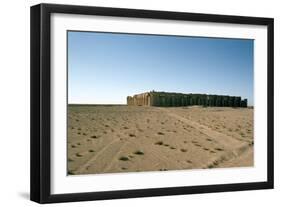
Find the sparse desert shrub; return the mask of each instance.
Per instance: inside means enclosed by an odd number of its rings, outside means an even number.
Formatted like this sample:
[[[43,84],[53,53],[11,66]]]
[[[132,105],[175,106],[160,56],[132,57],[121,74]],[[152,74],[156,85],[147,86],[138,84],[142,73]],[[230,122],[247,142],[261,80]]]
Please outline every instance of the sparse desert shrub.
[[[129,161],[129,158],[125,156],[121,156],[119,159],[119,160],[124,161]]]
[[[84,156],[80,153],[76,153],[76,156],[78,157],[82,157]]]
[[[161,141],[159,141],[154,144],[158,145],[163,145],[163,142]]]
[[[213,164],[213,166],[216,166],[220,163],[218,161],[214,161]]]
[[[210,164],[206,167],[210,169],[214,167],[213,164]]]
[[[134,152],[134,154],[139,155],[144,155],[144,152],[140,150],[138,150]]]
[[[129,136],[132,137],[136,137],[136,135],[132,133],[130,133]]]

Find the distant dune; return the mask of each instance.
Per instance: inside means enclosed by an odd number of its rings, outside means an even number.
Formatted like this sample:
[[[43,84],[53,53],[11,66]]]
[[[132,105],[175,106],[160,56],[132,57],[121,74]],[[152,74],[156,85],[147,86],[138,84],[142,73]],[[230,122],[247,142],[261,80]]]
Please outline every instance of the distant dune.
[[[69,105],[68,108],[68,174],[85,174],[146,171],[158,171],[192,169],[217,168],[226,167],[248,167],[253,166],[253,147],[254,143],[253,136],[253,108],[207,107],[171,107],[167,108],[117,105]]]

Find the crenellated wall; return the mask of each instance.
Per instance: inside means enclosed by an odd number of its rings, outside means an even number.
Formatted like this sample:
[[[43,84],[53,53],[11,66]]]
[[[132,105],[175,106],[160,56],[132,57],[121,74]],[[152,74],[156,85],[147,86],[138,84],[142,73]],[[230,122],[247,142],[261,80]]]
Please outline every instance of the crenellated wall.
[[[197,94],[186,94],[178,93],[158,92],[152,91],[127,97],[127,105],[136,106],[152,106],[171,107],[196,105],[209,106],[232,107],[247,107],[247,99],[241,99],[241,97],[233,96],[219,95]]]

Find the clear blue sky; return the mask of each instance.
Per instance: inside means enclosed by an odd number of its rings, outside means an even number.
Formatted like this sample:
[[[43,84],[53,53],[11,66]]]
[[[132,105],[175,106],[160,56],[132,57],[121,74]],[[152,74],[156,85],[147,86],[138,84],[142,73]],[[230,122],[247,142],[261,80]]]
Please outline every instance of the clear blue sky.
[[[158,91],[189,93],[200,93],[224,95],[233,95],[248,99],[249,105],[253,105],[253,52],[254,40],[238,39],[208,38],[150,35],[123,34],[113,33],[83,32],[76,32],[68,31],[68,99],[69,103],[105,104],[126,104],[126,96],[153,90]]]

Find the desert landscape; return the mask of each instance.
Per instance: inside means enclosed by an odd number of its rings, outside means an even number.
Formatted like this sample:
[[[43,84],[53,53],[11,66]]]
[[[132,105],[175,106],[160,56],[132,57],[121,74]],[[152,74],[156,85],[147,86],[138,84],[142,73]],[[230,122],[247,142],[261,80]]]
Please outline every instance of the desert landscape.
[[[253,108],[215,107],[192,106],[184,107],[158,107],[115,105],[69,105],[68,108],[67,170],[69,175],[126,172],[153,171],[181,170],[186,169],[199,169],[233,167],[246,167],[253,166],[254,158],[253,147],[254,143],[253,136]]]

